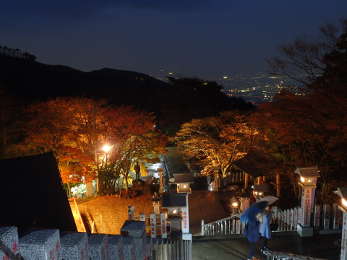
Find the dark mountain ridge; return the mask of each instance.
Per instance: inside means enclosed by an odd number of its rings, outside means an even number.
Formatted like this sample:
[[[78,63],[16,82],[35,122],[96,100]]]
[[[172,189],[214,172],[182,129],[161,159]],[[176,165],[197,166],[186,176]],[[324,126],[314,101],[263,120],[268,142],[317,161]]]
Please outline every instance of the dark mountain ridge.
[[[123,102],[130,93],[134,93],[137,89],[142,90],[145,88],[163,88],[167,86],[167,83],[163,82],[144,74],[135,72],[110,69],[102,69],[89,72],[84,72],[67,66],[57,65],[49,65],[34,61],[0,55],[0,84],[6,86],[11,94],[33,100],[40,100],[60,96],[83,96],[97,98],[109,98],[113,102],[118,103],[120,98]]]
[[[216,115],[221,111],[238,109],[243,110],[248,110],[254,107],[240,98],[228,97],[221,91],[222,87],[215,82],[211,82],[198,79],[178,79],[170,78],[168,83],[164,82],[142,73],[105,68],[88,72],[84,72],[67,66],[59,65],[49,65],[38,62],[33,59],[26,59],[8,56],[0,54],[0,87],[5,89],[6,95],[14,97],[22,103],[26,104],[58,97],[87,97],[97,99],[107,99],[112,105],[131,105],[138,109],[156,113],[159,127],[167,129],[167,132],[173,133],[177,130],[181,123],[189,121],[193,118],[198,118]]]

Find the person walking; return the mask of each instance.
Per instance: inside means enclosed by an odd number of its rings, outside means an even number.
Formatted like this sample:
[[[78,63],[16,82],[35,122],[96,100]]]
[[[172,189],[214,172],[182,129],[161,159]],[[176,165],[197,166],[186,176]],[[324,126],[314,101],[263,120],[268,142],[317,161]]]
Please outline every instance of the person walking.
[[[262,213],[268,204],[267,202],[263,201],[261,202],[253,203],[250,207],[243,212],[240,218],[241,222],[245,223],[244,235],[247,239],[249,243],[248,253],[247,258],[247,260],[252,260],[257,259],[256,256],[256,250],[257,242],[258,242],[260,238],[259,229],[259,222],[257,218],[258,213]]]
[[[253,220],[248,222],[245,227],[244,235],[245,235],[249,243],[247,258],[247,260],[251,260],[255,258],[256,250],[256,246],[260,238],[259,231],[259,223],[257,219],[254,219],[254,222]]]
[[[268,242],[271,238],[271,227],[270,227],[272,215],[271,212],[271,208],[272,208],[269,204],[265,209],[263,213],[261,214],[259,226],[260,242],[260,248],[261,252],[267,251],[271,250],[268,247]]]

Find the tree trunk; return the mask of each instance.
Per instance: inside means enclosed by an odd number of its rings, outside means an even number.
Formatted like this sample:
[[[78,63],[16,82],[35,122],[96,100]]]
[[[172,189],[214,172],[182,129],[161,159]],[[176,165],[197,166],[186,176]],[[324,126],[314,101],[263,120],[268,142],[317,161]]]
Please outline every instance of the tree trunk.
[[[280,187],[281,189],[280,184],[280,175],[278,171],[276,174],[276,196],[279,197],[280,197]]]
[[[248,188],[249,184],[249,174],[245,172],[244,173],[244,189],[246,190]]]

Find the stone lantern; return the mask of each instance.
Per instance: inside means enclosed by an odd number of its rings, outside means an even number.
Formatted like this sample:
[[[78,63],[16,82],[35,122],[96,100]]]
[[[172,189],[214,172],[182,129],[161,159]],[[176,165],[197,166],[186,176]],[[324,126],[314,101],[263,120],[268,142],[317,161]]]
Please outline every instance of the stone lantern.
[[[341,199],[339,205],[338,204],[339,209],[343,212],[343,224],[342,229],[341,248],[341,252],[340,259],[343,260],[347,260],[347,187],[340,187],[342,188],[338,188],[335,192],[340,198]]]
[[[165,193],[164,193],[162,197],[162,208],[167,209],[168,213],[168,220],[170,221],[171,225],[171,230],[180,232],[183,234],[189,234],[189,222],[188,205],[187,201],[186,196],[185,194]]]
[[[178,174],[173,174],[174,178],[173,177],[173,182],[176,183],[177,187],[177,193],[183,193],[187,194],[191,193],[191,191],[190,184],[193,183],[193,175],[189,173],[176,173]]]
[[[254,185],[253,190],[253,194],[254,198],[259,199],[265,196],[270,194],[271,193],[271,189],[270,184],[266,183],[262,183],[264,184],[258,184]]]
[[[315,192],[318,176],[319,178],[319,169],[316,166],[312,167],[308,167],[296,168],[295,173],[299,175],[299,184],[302,188],[301,199],[301,207],[302,213],[299,219],[297,229],[298,234],[302,237],[307,237],[313,235],[313,228],[311,225],[311,217],[314,206]]]

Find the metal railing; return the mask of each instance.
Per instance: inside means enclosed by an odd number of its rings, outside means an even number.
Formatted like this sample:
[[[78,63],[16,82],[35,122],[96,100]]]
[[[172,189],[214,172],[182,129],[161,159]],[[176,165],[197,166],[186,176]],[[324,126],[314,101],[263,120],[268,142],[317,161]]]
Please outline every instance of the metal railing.
[[[342,216],[341,212],[337,210],[337,204],[332,205],[317,205],[314,207],[314,211],[312,215],[312,224],[315,230],[320,231],[341,231],[342,227]],[[235,234],[242,234],[245,225],[240,220],[240,214],[236,214],[229,217],[214,221],[206,224],[202,221],[201,228],[201,235],[206,236],[225,236]],[[302,214],[302,209],[299,207],[284,210],[274,207],[272,214],[272,222],[275,227],[272,231],[275,232],[296,231],[299,220]]]
[[[242,234],[245,225],[240,221],[240,214],[236,214],[229,217],[225,218],[206,224],[202,223],[201,228],[201,235],[206,236],[220,236],[236,234]]]

